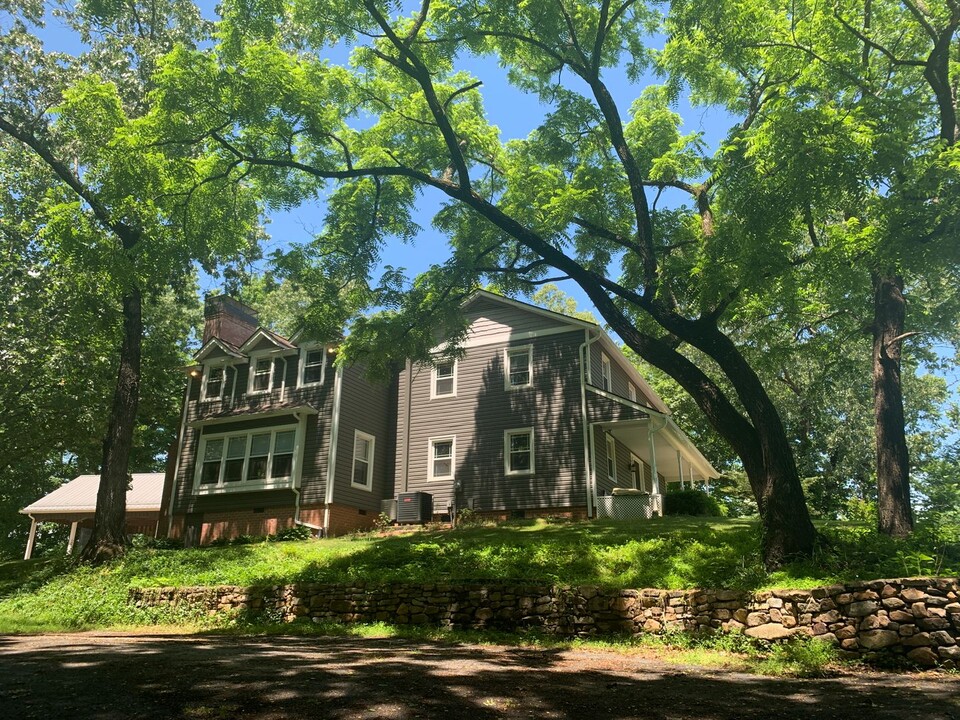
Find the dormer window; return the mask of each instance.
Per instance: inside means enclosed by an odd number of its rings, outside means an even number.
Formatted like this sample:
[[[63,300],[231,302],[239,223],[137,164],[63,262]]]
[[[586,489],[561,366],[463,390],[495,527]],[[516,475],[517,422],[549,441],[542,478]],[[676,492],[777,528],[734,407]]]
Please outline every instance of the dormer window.
[[[229,366],[223,365],[214,365],[204,367],[204,372],[201,391],[201,398],[204,400],[219,400],[230,394],[232,390],[229,383],[230,376],[227,371]]]
[[[249,392],[254,393],[268,392],[272,389],[273,371],[273,358],[269,357],[251,358]]]
[[[300,372],[299,385],[303,386],[319,384],[323,382],[325,372],[326,354],[324,347],[316,348],[302,348],[300,356]]]

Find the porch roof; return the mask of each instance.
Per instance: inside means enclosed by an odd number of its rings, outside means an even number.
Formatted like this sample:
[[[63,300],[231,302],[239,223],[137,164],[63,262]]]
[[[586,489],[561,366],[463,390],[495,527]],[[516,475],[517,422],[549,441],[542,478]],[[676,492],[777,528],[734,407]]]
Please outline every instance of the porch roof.
[[[700,479],[717,478],[720,474],[670,417],[652,419],[648,418],[601,423],[595,423],[606,430],[644,461],[650,463],[649,448],[647,436],[650,423],[654,422],[656,460],[658,473],[668,480],[680,478],[680,472],[677,460],[678,451],[685,465],[691,467]]]
[[[100,475],[80,475],[20,511],[23,515],[50,515],[55,514],[95,512]],[[160,510],[164,479],[164,473],[133,473],[131,486],[126,494],[126,508],[128,512],[147,512]]]

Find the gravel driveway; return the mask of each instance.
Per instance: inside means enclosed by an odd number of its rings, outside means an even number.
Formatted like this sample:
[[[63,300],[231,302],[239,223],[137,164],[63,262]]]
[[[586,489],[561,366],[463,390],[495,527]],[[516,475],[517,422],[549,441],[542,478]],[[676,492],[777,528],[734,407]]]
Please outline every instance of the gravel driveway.
[[[145,719],[416,718],[578,718],[652,718],[659,719],[796,718],[960,720],[960,677],[951,674],[858,672],[824,680],[785,680],[666,664],[649,659],[604,652],[445,645],[394,639],[131,635],[98,633],[0,638],[0,718],[12,720],[64,718]]]

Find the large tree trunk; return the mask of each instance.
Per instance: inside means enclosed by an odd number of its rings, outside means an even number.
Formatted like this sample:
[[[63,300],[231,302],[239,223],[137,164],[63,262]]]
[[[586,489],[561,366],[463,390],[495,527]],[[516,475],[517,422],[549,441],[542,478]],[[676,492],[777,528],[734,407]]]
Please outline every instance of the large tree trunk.
[[[913,531],[913,519],[910,495],[909,460],[906,438],[901,379],[901,351],[905,322],[904,281],[900,275],[872,272],[874,296],[873,349],[873,378],[878,500],[878,524],[881,532],[894,537],[905,537]]]
[[[123,296],[123,336],[121,344],[119,368],[112,406],[104,441],[100,481],[92,536],[80,556],[81,561],[97,564],[107,561],[123,553],[127,543],[125,532],[126,494],[130,480],[128,469],[139,397],[141,364],[142,320],[142,297],[139,289],[134,289]]]

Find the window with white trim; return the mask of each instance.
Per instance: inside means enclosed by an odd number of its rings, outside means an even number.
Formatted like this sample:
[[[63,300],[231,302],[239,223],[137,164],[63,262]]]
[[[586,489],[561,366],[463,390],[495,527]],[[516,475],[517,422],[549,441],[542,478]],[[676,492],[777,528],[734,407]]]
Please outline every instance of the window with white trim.
[[[453,360],[440,362],[432,368],[431,387],[431,399],[456,396],[457,384],[457,361]]]
[[[374,457],[375,437],[359,430],[355,430],[353,461],[351,481],[352,486],[368,490],[372,490],[372,478]]]
[[[428,445],[428,480],[448,480],[454,478],[455,458],[455,436],[439,438],[430,438]]]
[[[637,390],[633,383],[628,383],[628,396],[629,400],[633,402],[637,402]]]
[[[299,362],[299,371],[298,386],[305,386],[321,384],[325,377],[326,354],[325,348],[321,347],[308,347],[301,348]]]
[[[534,449],[534,429],[530,428],[514,429],[505,431],[504,440],[505,471],[506,475],[527,475],[535,472]]]
[[[266,429],[216,436],[202,435],[196,481],[200,491],[230,488],[243,489],[257,489],[265,487],[289,485],[293,475],[297,433],[295,428],[284,427],[275,429]]]
[[[612,372],[610,358],[604,354],[601,354],[601,385],[602,389],[609,392],[612,391]]]
[[[616,442],[613,436],[607,434],[606,439],[606,451],[607,473],[609,479],[615,483],[616,481]]]
[[[531,386],[533,377],[532,354],[532,345],[509,348],[505,349],[505,384],[507,389]]]
[[[258,393],[269,392],[273,386],[274,364],[274,358],[269,356],[252,356],[250,364],[248,388],[248,393]]]
[[[230,384],[231,377],[235,379],[235,369],[230,366],[221,364],[219,365],[208,365],[204,366],[201,392],[201,400],[219,400],[229,396],[232,391]]]

